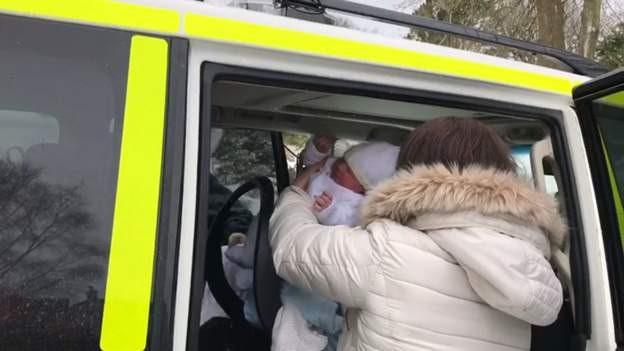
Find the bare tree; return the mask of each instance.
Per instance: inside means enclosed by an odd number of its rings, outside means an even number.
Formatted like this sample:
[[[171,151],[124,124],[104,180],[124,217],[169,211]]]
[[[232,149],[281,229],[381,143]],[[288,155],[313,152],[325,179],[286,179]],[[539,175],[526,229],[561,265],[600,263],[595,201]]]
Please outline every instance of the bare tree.
[[[564,25],[565,23],[565,8],[563,0],[535,0],[538,28],[538,41],[557,48],[565,49]]]
[[[25,163],[17,164],[0,159],[0,289],[17,289],[22,295],[32,295],[52,289],[68,277],[79,277],[98,276],[103,274],[99,266],[82,260],[91,257],[102,257],[106,254],[96,245],[92,244],[84,234],[94,226],[92,215],[85,210],[85,204],[79,186],[65,186],[49,184],[40,179],[41,171]]]
[[[496,33],[523,40],[536,42],[578,53],[586,57],[605,63],[611,67],[619,65],[621,53],[619,46],[624,18],[624,6],[619,2],[612,0],[426,0],[405,0],[398,5],[398,9],[415,9],[413,14]],[[414,29],[406,36],[411,39],[504,57],[531,63],[537,63],[552,67],[562,67],[561,63],[548,58],[513,49],[467,40],[435,32]]]
[[[428,0],[416,7],[414,14],[452,23],[475,28],[489,32],[497,33],[524,40],[533,41],[537,40],[536,31],[537,24],[535,12],[536,8],[533,0]],[[414,29],[408,34],[408,38],[489,54],[533,63],[536,59],[534,55],[492,44],[486,44],[443,34]],[[413,0],[406,0],[400,5],[405,8],[413,4]]]
[[[595,53],[600,31],[601,4],[601,0],[584,0],[582,13],[581,14],[581,24],[579,40],[578,53],[586,57],[591,58],[593,57]]]

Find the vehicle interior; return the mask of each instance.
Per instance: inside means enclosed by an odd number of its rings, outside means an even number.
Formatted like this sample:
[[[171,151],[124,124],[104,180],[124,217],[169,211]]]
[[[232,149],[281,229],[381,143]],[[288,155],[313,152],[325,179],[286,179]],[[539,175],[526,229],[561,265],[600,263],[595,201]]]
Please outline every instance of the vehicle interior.
[[[271,84],[262,84],[231,80],[217,80],[212,83],[210,108],[205,108],[203,118],[210,119],[209,141],[204,143],[211,160],[202,160],[204,171],[209,171],[210,184],[207,197],[200,200],[199,213],[209,213],[204,230],[198,229],[197,242],[200,247],[196,262],[191,320],[191,330],[195,332],[199,350],[269,350],[273,322],[281,303],[279,298],[280,280],[275,273],[268,238],[268,222],[279,192],[290,184],[300,169],[300,154],[309,138],[315,135],[332,135],[336,137],[333,154],[337,158],[351,146],[364,141],[384,141],[398,145],[412,129],[433,118],[449,116],[477,119],[494,128],[509,145],[518,166],[518,173],[532,182],[537,189],[551,194],[560,200],[562,214],[571,226],[569,237],[578,238],[573,193],[561,174],[565,167],[565,158],[556,141],[560,136],[555,123],[547,118],[530,118],[521,114],[497,113],[486,108],[478,110],[417,101],[394,100],[381,95],[373,96]],[[584,271],[575,258],[574,240],[567,240],[565,249],[555,254],[551,262],[565,289],[564,305],[557,321],[549,327],[533,327],[531,350],[569,349],[582,351],[586,346],[581,337],[587,316],[585,309],[586,296],[579,296],[579,281]],[[227,274],[228,268],[224,252],[229,246],[240,245],[230,239],[233,233],[245,233],[246,267],[252,276],[251,284],[242,290]],[[249,309],[256,311],[257,320],[249,320]],[[206,299],[219,307],[205,308]],[[238,225],[231,226],[234,218],[239,218]],[[201,201],[209,203],[202,207]]]

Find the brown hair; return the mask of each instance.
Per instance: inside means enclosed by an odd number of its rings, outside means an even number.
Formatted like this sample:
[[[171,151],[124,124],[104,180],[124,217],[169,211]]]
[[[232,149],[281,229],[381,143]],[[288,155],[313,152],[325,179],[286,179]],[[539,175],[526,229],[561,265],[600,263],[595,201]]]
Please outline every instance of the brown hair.
[[[468,118],[445,117],[432,120],[413,130],[406,138],[399,153],[398,168],[407,168],[413,165],[423,164],[428,165],[440,163],[448,167],[457,166],[460,170],[469,165],[478,165],[489,168],[494,168],[504,171],[516,172],[516,165],[511,156],[510,149],[493,129],[474,119]]]

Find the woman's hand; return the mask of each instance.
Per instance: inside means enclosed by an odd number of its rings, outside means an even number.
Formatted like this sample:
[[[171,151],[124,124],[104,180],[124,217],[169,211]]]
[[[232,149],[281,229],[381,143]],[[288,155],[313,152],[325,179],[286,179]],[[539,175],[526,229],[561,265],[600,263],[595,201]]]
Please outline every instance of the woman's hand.
[[[324,192],[320,195],[315,197],[315,199],[313,207],[316,212],[320,212],[324,210],[330,206],[333,200],[333,196],[330,193]]]
[[[327,159],[328,158],[324,158],[324,159],[318,162],[307,167],[297,176],[292,185],[296,186],[302,189],[307,191],[308,186],[310,178],[313,174],[319,171],[324,165]]]

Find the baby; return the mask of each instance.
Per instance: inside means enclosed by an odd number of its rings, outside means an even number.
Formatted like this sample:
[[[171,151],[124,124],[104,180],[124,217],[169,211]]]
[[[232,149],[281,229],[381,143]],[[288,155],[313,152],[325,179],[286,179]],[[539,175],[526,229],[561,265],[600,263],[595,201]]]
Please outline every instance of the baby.
[[[327,225],[339,225],[356,226],[359,222],[359,208],[366,192],[382,181],[388,178],[394,173],[399,150],[396,146],[383,142],[369,142],[353,146],[340,159],[328,158],[324,166],[319,173],[314,174],[311,178],[307,193],[315,199],[313,208],[320,224]]]
[[[332,226],[339,225],[355,226],[359,224],[359,214],[360,206],[366,192],[382,181],[394,175],[399,147],[383,142],[370,142],[353,146],[340,159],[329,158],[321,170],[311,177],[307,192],[314,200],[313,209],[319,223]],[[304,290],[285,283],[281,294],[283,306],[278,314],[274,325],[272,351],[298,350],[307,351],[334,350],[342,327],[339,304],[309,293]],[[305,149],[302,155],[306,156]]]

